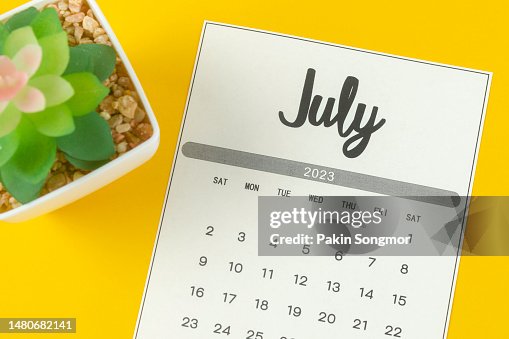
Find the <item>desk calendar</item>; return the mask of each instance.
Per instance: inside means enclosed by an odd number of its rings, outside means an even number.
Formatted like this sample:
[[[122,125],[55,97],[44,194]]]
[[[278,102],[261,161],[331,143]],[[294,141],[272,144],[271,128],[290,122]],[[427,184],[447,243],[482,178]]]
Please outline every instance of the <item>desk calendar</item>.
[[[260,196],[304,196],[314,199],[325,196],[400,195],[430,196],[442,193],[468,197],[471,189],[491,77],[490,73],[437,64],[245,28],[207,22],[204,26],[171,177],[134,338],[243,338],[247,339],[382,338],[437,339],[446,337],[459,259],[457,255],[439,256],[275,256],[258,254],[258,200]],[[405,214],[405,222],[418,224],[431,218],[417,208]]]

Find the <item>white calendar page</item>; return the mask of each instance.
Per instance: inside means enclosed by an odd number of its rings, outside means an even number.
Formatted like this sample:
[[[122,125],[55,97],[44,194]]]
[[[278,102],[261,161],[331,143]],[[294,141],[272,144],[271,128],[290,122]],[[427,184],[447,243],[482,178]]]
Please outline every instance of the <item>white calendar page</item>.
[[[166,200],[135,334],[135,338],[248,338],[253,339],[378,338],[437,339],[446,337],[458,261],[456,256],[417,257],[381,256],[374,261],[366,256],[346,256],[339,261],[332,257],[258,256],[258,196],[337,196],[403,193],[414,194],[444,192],[466,195],[470,193],[490,81],[489,73],[430,63],[272,33],[208,22],[204,27]],[[348,182],[338,178],[330,182],[307,176],[304,170],[309,166],[329,170],[339,176],[347,172]]]

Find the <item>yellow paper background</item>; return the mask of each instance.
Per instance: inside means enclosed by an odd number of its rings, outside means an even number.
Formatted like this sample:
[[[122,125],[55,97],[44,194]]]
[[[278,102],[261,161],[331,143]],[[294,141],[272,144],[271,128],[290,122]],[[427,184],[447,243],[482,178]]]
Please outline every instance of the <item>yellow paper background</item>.
[[[507,173],[509,138],[506,127],[509,123],[507,100],[509,93],[509,4],[504,1],[331,1],[326,3],[286,1],[168,1],[98,0],[139,76],[161,126],[162,139],[159,151],[150,162],[109,186],[63,209],[32,221],[20,224],[0,224],[0,317],[77,317],[78,332],[74,335],[12,335],[21,338],[27,337],[128,338],[132,336],[142,295],[163,200],[203,22],[206,19],[295,35],[394,54],[494,72],[491,93],[473,193],[484,195],[507,195],[509,191],[509,177]],[[507,319],[509,258],[483,257],[467,257],[462,260],[448,339],[483,338],[509,338]],[[25,2],[21,0],[1,0],[0,7],[2,13]]]

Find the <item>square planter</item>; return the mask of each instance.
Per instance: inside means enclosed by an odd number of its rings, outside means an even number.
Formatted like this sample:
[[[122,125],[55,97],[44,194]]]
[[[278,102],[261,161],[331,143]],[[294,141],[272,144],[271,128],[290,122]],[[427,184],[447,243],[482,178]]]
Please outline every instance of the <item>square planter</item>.
[[[92,11],[97,22],[102,26],[121,60],[147,115],[146,115],[153,129],[153,133],[151,137],[132,149],[99,168],[76,180],[31,202],[0,214],[0,221],[13,222],[22,222],[50,212],[75,201],[95,191],[117,179],[146,162],[153,156],[159,146],[160,132],[156,119],[141,86],[129,61],[106,19],[97,4],[94,0],[87,0],[86,2]],[[34,0],[0,16],[0,21],[4,21],[13,15],[30,7],[41,8],[57,1],[47,0]]]

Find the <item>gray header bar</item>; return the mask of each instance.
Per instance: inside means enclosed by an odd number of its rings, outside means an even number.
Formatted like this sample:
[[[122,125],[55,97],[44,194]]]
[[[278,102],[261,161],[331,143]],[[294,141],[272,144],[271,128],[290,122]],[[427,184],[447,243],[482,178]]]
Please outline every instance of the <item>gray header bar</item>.
[[[187,157],[217,163],[298,178],[370,192],[391,196],[401,197],[443,206],[458,206],[461,200],[457,193],[449,191],[421,185],[359,173],[274,157],[192,142],[186,142],[182,148],[182,152]]]

